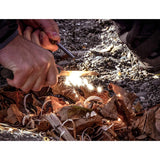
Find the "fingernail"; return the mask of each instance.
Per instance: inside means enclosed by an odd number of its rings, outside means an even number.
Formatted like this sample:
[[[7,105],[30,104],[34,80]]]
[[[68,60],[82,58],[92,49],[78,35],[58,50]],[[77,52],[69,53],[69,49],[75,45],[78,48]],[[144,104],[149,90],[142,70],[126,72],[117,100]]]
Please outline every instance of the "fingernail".
[[[59,36],[57,32],[52,32],[52,35],[55,36]]]
[[[59,38],[59,34],[55,32],[52,32],[52,34],[53,38],[58,39]]]

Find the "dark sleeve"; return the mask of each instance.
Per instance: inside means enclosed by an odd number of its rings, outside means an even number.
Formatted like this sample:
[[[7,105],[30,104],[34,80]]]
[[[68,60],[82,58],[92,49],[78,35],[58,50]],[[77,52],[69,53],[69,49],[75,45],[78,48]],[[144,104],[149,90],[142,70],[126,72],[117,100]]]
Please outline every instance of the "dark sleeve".
[[[155,52],[159,51],[160,47],[160,20],[113,20],[115,25],[116,25],[116,29],[119,36],[122,41],[127,44],[128,47],[137,55],[141,58],[145,58],[147,57],[154,52]]]
[[[18,32],[17,27],[18,29],[17,21],[15,20],[0,20],[0,49],[2,49],[4,47],[18,35]]]

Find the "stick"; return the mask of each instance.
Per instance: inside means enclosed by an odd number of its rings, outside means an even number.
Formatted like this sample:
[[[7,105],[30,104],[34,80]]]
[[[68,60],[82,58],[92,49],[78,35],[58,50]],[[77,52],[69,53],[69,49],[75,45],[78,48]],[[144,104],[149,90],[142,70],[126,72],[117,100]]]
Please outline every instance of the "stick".
[[[56,114],[52,113],[50,114],[48,114],[44,115],[44,118],[49,121],[49,122],[51,125],[61,136],[62,137],[67,141],[76,141],[69,132],[63,125],[62,127],[62,124],[58,117],[57,118]]]

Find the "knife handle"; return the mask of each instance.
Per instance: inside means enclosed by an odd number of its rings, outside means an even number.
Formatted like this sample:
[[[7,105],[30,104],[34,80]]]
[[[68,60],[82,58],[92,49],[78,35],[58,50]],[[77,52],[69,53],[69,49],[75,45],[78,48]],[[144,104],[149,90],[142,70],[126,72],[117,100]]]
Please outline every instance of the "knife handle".
[[[5,68],[4,67],[1,71],[1,73],[0,73],[2,77],[6,79],[7,78],[13,80],[14,79],[14,75],[12,70]]]

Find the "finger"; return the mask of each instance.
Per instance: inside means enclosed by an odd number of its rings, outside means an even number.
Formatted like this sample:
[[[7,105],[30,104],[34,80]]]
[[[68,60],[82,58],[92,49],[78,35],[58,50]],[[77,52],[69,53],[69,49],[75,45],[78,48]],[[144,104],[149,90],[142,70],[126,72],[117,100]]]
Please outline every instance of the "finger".
[[[42,47],[49,50],[54,51],[56,51],[58,48],[58,46],[54,44],[51,43],[48,37],[45,33],[46,32],[41,31],[40,34],[40,42]]]
[[[26,92],[30,91],[33,87],[35,83],[39,76],[39,75],[38,71],[37,73],[33,72],[28,78],[27,80],[21,88],[24,92]]]
[[[21,88],[25,83],[29,75],[30,76],[31,75],[33,70],[31,68],[29,69],[28,70],[26,66],[25,68],[25,63],[23,67],[24,68],[20,71],[14,71],[14,79],[13,80],[7,79],[8,84],[17,88]],[[22,70],[23,70],[23,73],[22,71]]]
[[[19,35],[23,35],[24,27],[23,23],[19,20],[17,20],[18,27],[18,31]]]
[[[40,35],[40,30],[37,30],[33,32],[31,36],[31,38],[32,42],[40,46],[41,46],[40,41],[40,37],[39,33]]]
[[[49,85],[55,85],[57,83],[58,79],[58,71],[54,61],[54,57],[51,62],[51,65],[49,69],[47,77],[47,81],[46,84]]]
[[[24,38],[28,40],[31,40],[31,36],[33,29],[33,28],[29,26],[27,27],[26,28],[23,33]]]
[[[34,91],[40,91],[41,89],[45,84],[47,74],[49,66],[49,65],[43,69],[39,77],[35,83],[32,89]]]
[[[49,19],[50,20],[36,20],[36,21],[43,30],[47,35],[49,38],[50,39],[60,42],[60,39],[58,27],[57,23],[53,20]]]

